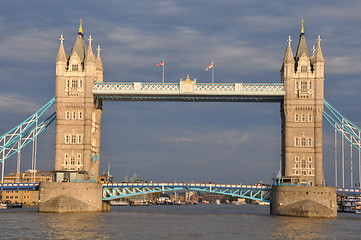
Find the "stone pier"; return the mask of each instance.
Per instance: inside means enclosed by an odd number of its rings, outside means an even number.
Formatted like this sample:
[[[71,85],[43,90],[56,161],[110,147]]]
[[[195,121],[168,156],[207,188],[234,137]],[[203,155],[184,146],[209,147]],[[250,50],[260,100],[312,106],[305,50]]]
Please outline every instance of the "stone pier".
[[[39,212],[66,213],[93,212],[102,212],[104,207],[104,211],[108,211],[110,210],[109,206],[103,204],[102,199],[102,183],[93,183],[65,182],[44,182],[40,183],[39,196]]]
[[[328,218],[337,217],[337,206],[336,187],[305,186],[288,186],[284,185],[282,186],[273,186],[272,191],[272,195],[271,214],[278,215],[290,216],[313,217],[326,217]]]

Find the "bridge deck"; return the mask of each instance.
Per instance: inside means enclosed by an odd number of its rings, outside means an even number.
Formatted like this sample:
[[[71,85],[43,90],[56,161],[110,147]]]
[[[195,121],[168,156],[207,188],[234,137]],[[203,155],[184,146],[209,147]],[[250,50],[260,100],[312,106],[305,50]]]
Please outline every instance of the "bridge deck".
[[[95,83],[92,92],[97,99],[112,101],[187,101],[210,102],[278,102],[282,101],[285,94],[284,88],[282,83],[217,83],[213,84],[207,83],[195,83],[187,87],[181,82],[179,83],[149,83],[135,82],[131,83],[117,82]]]

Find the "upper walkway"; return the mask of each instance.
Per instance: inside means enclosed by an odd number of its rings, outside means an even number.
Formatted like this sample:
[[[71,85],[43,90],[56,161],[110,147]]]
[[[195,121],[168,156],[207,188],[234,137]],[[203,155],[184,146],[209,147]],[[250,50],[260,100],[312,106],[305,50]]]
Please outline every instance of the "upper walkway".
[[[185,101],[208,102],[278,102],[282,101],[285,94],[284,87],[282,83],[203,83],[197,83],[193,80],[187,79],[186,80],[182,80],[178,83],[154,83],[132,82],[134,83],[117,82],[95,83],[92,92],[97,99],[112,101]]]

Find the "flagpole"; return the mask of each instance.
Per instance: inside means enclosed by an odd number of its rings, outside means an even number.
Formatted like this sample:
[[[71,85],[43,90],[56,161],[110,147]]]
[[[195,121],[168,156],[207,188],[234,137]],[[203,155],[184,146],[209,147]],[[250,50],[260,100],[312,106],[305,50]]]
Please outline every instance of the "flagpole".
[[[214,84],[214,70],[215,66],[214,61],[212,61],[213,65],[212,70],[212,84]]]
[[[164,85],[164,67],[165,63],[163,59],[162,73],[162,82]]]

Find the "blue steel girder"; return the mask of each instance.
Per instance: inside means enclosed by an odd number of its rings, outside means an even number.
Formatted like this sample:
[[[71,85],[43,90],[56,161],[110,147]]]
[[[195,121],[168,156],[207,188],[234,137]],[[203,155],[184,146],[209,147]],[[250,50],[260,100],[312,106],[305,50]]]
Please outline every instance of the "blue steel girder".
[[[27,131],[26,131],[14,138],[10,141],[0,148],[0,163],[4,161],[12,156],[18,152],[28,144],[31,142],[41,133],[54,121],[56,117],[56,113],[54,112],[47,118],[42,122],[38,124],[31,129],[27,129]]]
[[[361,130],[354,124],[346,118],[340,113],[331,105],[325,100],[324,102],[325,110],[323,113],[323,116],[334,129],[346,140],[350,143],[352,147],[361,152]]]
[[[103,200],[105,201],[137,195],[153,193],[175,191],[185,191],[183,190],[196,191],[207,192],[211,193],[227,195],[261,201],[267,202],[271,202],[271,193],[272,189],[271,186],[249,185],[222,184],[182,183],[118,183],[114,184],[103,184]]]

